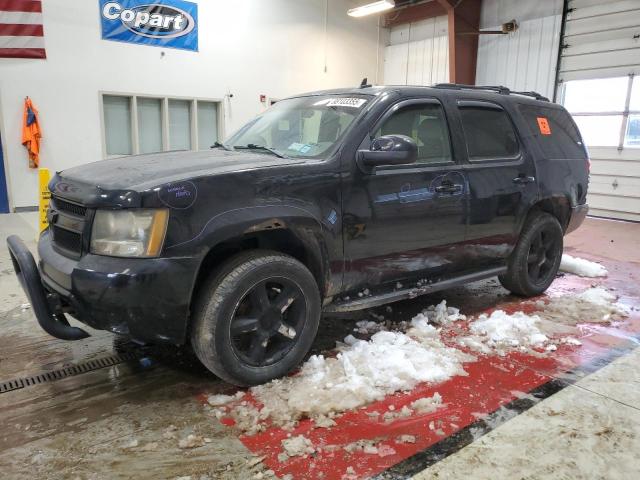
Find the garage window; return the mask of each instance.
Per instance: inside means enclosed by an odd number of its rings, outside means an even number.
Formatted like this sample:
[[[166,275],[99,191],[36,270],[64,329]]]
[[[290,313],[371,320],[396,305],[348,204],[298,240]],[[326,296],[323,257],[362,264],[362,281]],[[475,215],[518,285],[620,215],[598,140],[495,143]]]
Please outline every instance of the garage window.
[[[104,95],[103,100],[103,107],[105,127],[105,136],[106,150],[108,155],[127,155],[132,153],[131,104],[131,99],[127,97],[113,96]]]
[[[640,147],[640,80],[631,76],[620,77],[569,81],[564,85],[563,104],[572,115],[578,126],[587,145],[595,147],[617,147],[621,149],[628,147]]]
[[[220,102],[201,99],[182,99],[136,95],[124,95],[104,94],[102,97],[104,137],[104,152],[106,157],[144,153],[150,153],[174,150],[206,150],[220,138]]]
[[[218,106],[216,102],[198,101],[197,111],[198,115],[197,121],[198,127],[198,148],[201,150],[205,150],[211,147],[218,139]]]
[[[162,132],[162,100],[155,98],[137,98],[138,120],[138,129],[139,153],[149,153],[162,151],[163,147]]]
[[[169,138],[170,150],[191,150],[191,102],[183,100],[169,100]]]

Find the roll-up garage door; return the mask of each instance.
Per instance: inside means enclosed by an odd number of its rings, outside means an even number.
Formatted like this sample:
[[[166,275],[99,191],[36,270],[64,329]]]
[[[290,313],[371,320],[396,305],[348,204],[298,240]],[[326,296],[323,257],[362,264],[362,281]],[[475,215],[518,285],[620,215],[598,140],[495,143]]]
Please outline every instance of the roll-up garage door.
[[[578,125],[589,148],[592,164],[588,200],[593,215],[622,219],[640,221],[640,0],[569,0],[565,23],[559,73],[559,99],[572,114]]]

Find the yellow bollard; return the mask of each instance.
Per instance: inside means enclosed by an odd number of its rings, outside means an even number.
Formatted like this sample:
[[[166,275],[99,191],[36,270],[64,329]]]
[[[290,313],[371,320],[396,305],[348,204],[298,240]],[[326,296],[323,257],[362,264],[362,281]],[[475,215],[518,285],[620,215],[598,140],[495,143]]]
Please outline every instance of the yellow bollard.
[[[40,168],[39,172],[39,231],[41,232],[48,227],[47,212],[49,206],[51,194],[48,188],[48,184],[50,180],[50,171],[46,168]]]

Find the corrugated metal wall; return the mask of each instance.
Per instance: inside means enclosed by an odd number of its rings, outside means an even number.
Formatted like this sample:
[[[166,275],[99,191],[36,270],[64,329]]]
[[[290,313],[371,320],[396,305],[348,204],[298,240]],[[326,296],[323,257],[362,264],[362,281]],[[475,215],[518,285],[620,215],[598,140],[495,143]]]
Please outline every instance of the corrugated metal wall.
[[[550,98],[553,96],[558,48],[562,17],[562,0],[531,1],[484,0],[482,8],[481,30],[499,30],[502,23],[515,19],[520,27],[515,33],[506,35],[480,35],[476,76],[476,85],[502,85],[515,90],[536,91]]]
[[[569,4],[570,10],[566,22],[563,53],[561,60],[559,78],[563,87],[560,91],[561,100],[567,82],[579,80],[633,76],[640,74],[640,22],[640,0],[571,0]],[[589,138],[584,138],[589,148],[592,163],[588,201],[593,215],[630,220],[640,221],[640,147],[625,145],[624,139],[629,109],[629,98],[627,105],[619,110],[619,118],[625,118],[621,128],[620,144],[616,147],[604,147],[589,144]],[[637,77],[633,83],[633,90],[640,88],[640,83]]]
[[[449,76],[448,49],[448,25],[446,15],[414,23],[396,26],[391,29],[389,39],[390,45],[385,48],[384,83],[388,85],[430,85],[448,81]]]

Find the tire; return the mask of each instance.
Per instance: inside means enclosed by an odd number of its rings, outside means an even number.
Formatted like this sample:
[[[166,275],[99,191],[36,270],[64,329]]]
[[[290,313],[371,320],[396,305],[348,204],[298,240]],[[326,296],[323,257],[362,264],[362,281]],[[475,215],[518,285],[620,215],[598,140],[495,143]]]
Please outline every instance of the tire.
[[[290,256],[266,250],[255,250],[241,253],[231,258],[207,279],[195,303],[191,336],[191,343],[198,358],[209,370],[227,382],[241,386],[257,385],[285,375],[297,366],[309,351],[316,336],[321,314],[321,306],[319,290],[313,275],[302,263]]]
[[[563,231],[557,218],[547,213],[537,212],[531,215],[523,229],[517,244],[508,261],[508,269],[506,274],[499,276],[499,280],[502,286],[514,294],[526,297],[541,295],[551,284],[555,278],[560,265],[563,249]]]

